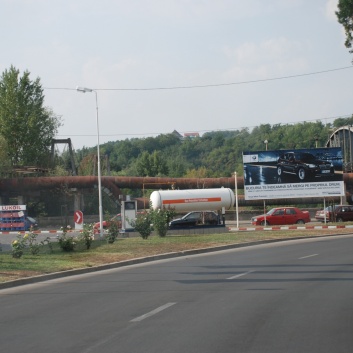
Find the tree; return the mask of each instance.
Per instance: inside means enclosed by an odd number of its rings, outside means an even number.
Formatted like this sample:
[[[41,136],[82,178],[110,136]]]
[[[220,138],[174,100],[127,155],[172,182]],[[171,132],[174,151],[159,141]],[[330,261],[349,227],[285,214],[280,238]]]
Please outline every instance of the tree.
[[[336,13],[337,18],[339,23],[342,24],[345,30],[346,37],[345,46],[348,48],[352,48],[353,38],[353,0],[339,0],[338,5],[338,10]],[[353,53],[353,49],[351,49],[349,53]]]
[[[13,165],[24,165],[28,164],[43,165],[43,161],[49,161],[49,155],[52,138],[55,136],[60,125],[60,117],[56,116],[50,109],[43,106],[44,102],[44,96],[39,77],[33,81],[30,78],[30,73],[26,70],[21,77],[20,72],[15,67],[11,66],[9,70],[5,70],[0,79],[0,136],[6,141],[7,147],[7,154]]]
[[[0,135],[0,173],[5,173],[10,171],[11,167],[11,162],[8,157],[6,153],[7,149],[7,144],[5,139]]]
[[[160,151],[154,151],[151,155],[145,150],[141,155],[136,162],[137,171],[140,176],[147,176],[152,177],[164,175],[167,175],[168,171],[167,165],[162,156]]]

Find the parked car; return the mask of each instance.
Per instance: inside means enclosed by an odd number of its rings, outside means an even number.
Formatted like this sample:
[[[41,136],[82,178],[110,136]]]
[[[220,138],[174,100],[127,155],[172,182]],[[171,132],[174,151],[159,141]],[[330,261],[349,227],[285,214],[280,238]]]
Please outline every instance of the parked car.
[[[200,225],[216,225],[220,223],[219,217],[217,213],[213,211],[194,211],[188,213],[182,217],[171,221],[169,224],[170,229],[171,228],[176,227],[188,227]]]
[[[27,231],[33,229],[33,230],[38,229],[38,225],[37,221],[33,218],[28,216],[25,219],[25,230]]]
[[[110,219],[109,221],[103,220],[102,225],[103,223],[103,229],[106,230],[109,226],[111,222],[116,222],[119,229],[122,228],[121,215],[120,213]],[[99,233],[100,227],[100,222],[96,222],[94,225],[94,234],[95,234]]]
[[[285,173],[295,175],[302,181],[313,177],[328,176],[332,176],[335,172],[334,167],[331,161],[327,161],[318,159],[310,153],[306,152],[287,152],[280,156],[278,160],[277,167],[277,172],[278,176],[282,176]]]
[[[353,206],[347,205],[336,205],[334,206],[329,206],[324,209],[326,210],[320,210],[316,212],[315,217],[316,219],[320,221],[324,221],[325,219],[325,212],[326,214],[326,221],[338,222],[349,221],[353,221]]]
[[[122,227],[122,220],[121,215],[120,213],[116,215],[109,220],[108,221],[104,220],[103,221],[103,228],[104,230],[108,229],[109,226],[111,222],[116,222],[119,229],[123,228]],[[96,222],[94,225],[94,234],[100,233],[99,232],[100,226],[100,222]],[[139,211],[135,214],[138,215],[144,213],[140,211]]]
[[[252,217],[251,221],[253,225],[277,225],[298,224],[303,224],[307,223],[311,221],[309,212],[301,210],[295,207],[281,207],[279,208],[274,208],[265,214],[260,216]]]
[[[324,209],[316,211],[315,218],[316,220],[324,222],[326,217],[326,221],[328,221],[332,220],[333,215],[332,211],[333,207],[337,207],[335,206],[329,206]]]

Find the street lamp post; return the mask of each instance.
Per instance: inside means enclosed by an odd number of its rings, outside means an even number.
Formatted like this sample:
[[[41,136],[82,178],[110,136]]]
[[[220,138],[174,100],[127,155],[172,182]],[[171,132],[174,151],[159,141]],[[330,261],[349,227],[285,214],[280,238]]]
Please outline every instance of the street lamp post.
[[[102,201],[101,180],[101,176],[100,155],[100,146],[99,135],[100,137],[99,130],[99,125],[98,104],[98,96],[96,91],[92,89],[78,86],[76,89],[79,92],[85,93],[88,92],[92,93],[91,92],[95,93],[96,107],[96,117],[97,139],[97,156],[98,162],[97,160],[98,178],[98,184],[99,206],[99,216],[100,228],[99,226],[100,232],[100,237],[103,237],[103,214]]]
[[[264,141],[265,145],[266,151],[268,150],[268,140],[267,139]]]

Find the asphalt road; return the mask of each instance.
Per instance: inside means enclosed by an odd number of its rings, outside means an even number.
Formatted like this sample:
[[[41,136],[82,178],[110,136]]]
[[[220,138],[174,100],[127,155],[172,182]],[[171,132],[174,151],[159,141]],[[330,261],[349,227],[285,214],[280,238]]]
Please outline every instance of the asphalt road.
[[[290,241],[167,260],[56,280],[4,290],[0,290],[0,352],[65,352],[172,353],[189,352],[216,353],[220,352],[317,353],[352,353],[353,342],[353,235]]]

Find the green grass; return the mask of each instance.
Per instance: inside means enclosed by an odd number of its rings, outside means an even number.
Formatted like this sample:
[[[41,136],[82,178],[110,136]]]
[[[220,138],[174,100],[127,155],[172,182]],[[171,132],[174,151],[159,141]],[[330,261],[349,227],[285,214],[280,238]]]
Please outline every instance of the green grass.
[[[80,268],[84,268],[143,257],[156,255],[164,253],[177,252],[194,249],[213,247],[229,244],[236,244],[261,240],[290,238],[295,237],[317,236],[327,234],[335,234],[352,233],[352,229],[339,229],[331,230],[327,229],[325,230],[303,230],[269,231],[233,232],[221,234],[201,235],[188,235],[178,236],[168,235],[164,238],[153,236],[144,241],[141,237],[125,238],[119,238],[114,244],[109,244],[103,240],[95,240],[90,250],[85,250],[83,244],[78,244],[77,248],[72,252],[63,252],[59,247],[58,243],[52,243],[53,251],[51,254],[48,247],[44,246],[38,255],[31,255],[27,248],[22,258],[13,258],[10,252],[0,252],[0,282],[3,282],[20,278]]]

